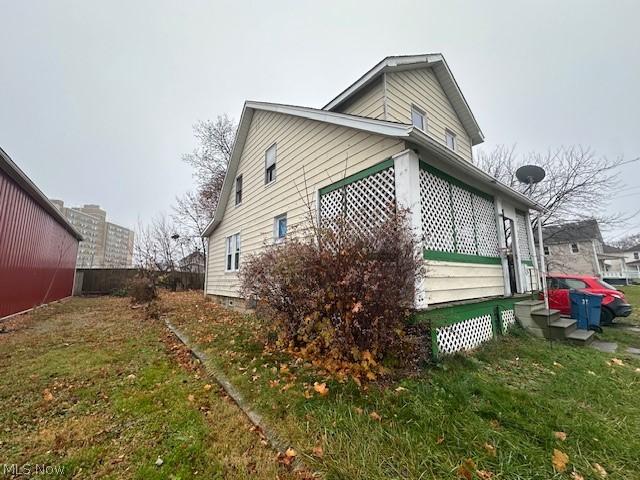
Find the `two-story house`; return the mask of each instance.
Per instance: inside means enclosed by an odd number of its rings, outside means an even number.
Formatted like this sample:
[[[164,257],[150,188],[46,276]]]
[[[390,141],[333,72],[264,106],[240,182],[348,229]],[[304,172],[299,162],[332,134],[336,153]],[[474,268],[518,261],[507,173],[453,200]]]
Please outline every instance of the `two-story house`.
[[[322,223],[346,207],[349,218],[364,228],[391,215],[394,205],[410,209],[411,228],[423,239],[423,255],[427,268],[427,278],[416,290],[416,309],[423,310],[456,304],[457,312],[439,332],[440,349],[474,346],[477,341],[491,334],[497,304],[505,305],[504,322],[513,322],[513,301],[503,303],[514,294],[527,292],[536,286],[536,258],[529,210],[539,208],[534,202],[488,175],[473,163],[472,147],[484,141],[482,131],[442,54],[386,57],[321,109],[251,101],[245,103],[218,208],[204,235],[208,243],[205,293],[230,306],[241,303],[238,275],[244,256],[260,251],[265,244],[282,241],[294,225],[306,222],[309,204]],[[459,303],[492,299],[462,312]]]

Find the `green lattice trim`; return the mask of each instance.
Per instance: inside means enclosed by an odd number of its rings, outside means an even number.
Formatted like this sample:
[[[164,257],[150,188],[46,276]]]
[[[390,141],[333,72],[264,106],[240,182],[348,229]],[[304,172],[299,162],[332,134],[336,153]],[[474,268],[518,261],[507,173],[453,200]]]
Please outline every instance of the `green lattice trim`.
[[[492,257],[448,252],[423,249],[423,258],[427,260],[444,261],[475,264],[480,264],[501,265],[502,261],[501,257]]]
[[[389,158],[379,163],[340,180],[319,190],[320,195],[324,195],[347,185],[363,179],[387,169],[394,165],[394,159]]]
[[[494,197],[491,195],[472,186],[467,184],[460,180],[438,169],[427,163],[422,160],[419,161],[420,168],[442,179],[463,189],[489,200],[493,201]]]

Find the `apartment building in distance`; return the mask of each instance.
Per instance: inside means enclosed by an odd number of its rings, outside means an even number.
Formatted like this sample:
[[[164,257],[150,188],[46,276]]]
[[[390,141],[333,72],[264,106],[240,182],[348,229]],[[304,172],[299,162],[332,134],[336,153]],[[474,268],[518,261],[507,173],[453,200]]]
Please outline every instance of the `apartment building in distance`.
[[[77,268],[127,268],[132,266],[133,262],[134,231],[107,221],[107,215],[105,210],[101,209],[98,205],[88,204],[81,207],[65,207],[62,200],[52,200],[53,204],[57,206],[70,223],[81,233],[84,239],[79,246]]]

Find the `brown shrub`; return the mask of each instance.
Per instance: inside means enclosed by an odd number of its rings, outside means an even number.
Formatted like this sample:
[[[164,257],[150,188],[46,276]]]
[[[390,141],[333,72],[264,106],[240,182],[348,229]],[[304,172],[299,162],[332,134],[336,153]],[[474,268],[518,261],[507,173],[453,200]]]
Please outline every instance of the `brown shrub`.
[[[405,351],[417,342],[407,342],[407,320],[413,308],[416,281],[422,274],[422,263],[416,243],[408,227],[406,212],[402,212],[369,232],[363,234],[348,222],[337,222],[332,228],[314,229],[314,234],[292,236],[282,244],[269,246],[261,253],[246,259],[241,274],[242,287],[245,298],[255,298],[268,314],[280,337],[280,344],[315,359],[324,359],[338,372],[348,365],[360,365],[362,373],[371,378],[381,371],[380,361],[391,356],[397,361],[412,357]]]
[[[142,277],[136,277],[127,282],[127,293],[132,298],[132,302],[137,303],[147,303],[157,298],[157,290],[155,284],[151,279]]]

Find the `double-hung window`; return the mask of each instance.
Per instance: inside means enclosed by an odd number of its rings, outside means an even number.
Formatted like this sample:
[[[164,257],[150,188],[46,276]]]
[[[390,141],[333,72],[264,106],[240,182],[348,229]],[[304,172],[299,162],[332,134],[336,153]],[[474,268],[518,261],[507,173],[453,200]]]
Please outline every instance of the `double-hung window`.
[[[240,255],[240,234],[238,233],[225,238],[226,239],[225,271],[239,271]]]
[[[454,133],[447,129],[446,131],[445,129],[445,139],[447,147],[451,150],[454,151],[456,150],[456,136]]]
[[[411,113],[412,124],[421,130],[426,132],[426,112],[412,104]]]
[[[571,246],[571,252],[574,253],[579,253],[579,247],[577,243],[572,243]]]
[[[240,175],[236,177],[235,188],[235,204],[236,206],[241,204],[242,202],[242,193],[243,179],[242,175]]]
[[[276,180],[276,159],[277,153],[276,144],[274,144],[266,150],[265,155],[265,184],[268,184]]]

